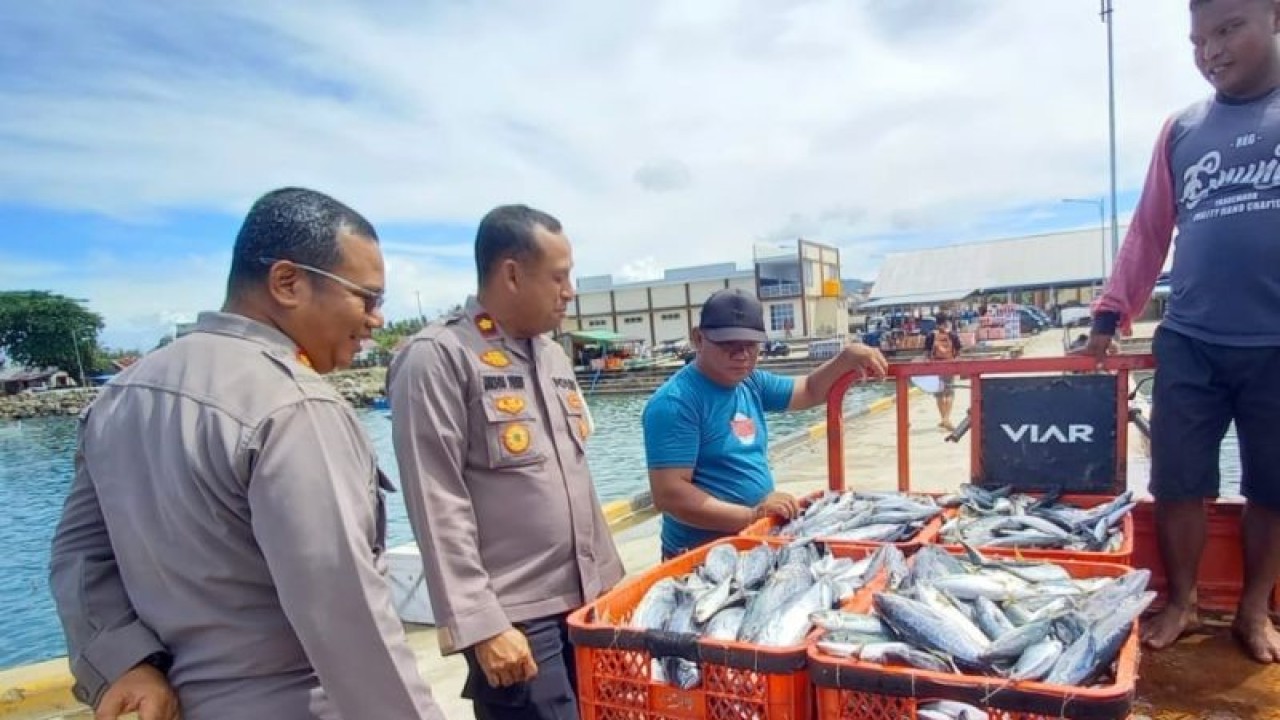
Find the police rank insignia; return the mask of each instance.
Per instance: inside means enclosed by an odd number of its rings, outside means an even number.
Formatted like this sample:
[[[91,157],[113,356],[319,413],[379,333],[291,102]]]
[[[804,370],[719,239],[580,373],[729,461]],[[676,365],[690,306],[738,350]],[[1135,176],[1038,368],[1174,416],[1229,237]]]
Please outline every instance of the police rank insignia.
[[[478,314],[475,319],[475,325],[485,337],[489,337],[495,335],[497,331],[496,322],[487,314]]]
[[[531,442],[531,436],[528,427],[522,423],[514,423],[507,426],[502,432],[501,438],[504,448],[509,452],[515,455],[523,454],[529,449]]]
[[[500,368],[509,366],[511,362],[509,357],[502,350],[492,349],[481,353],[479,357],[482,362],[490,366]]]
[[[583,401],[581,396],[577,391],[573,391],[567,394],[566,399],[568,405],[572,410],[579,411],[583,408]]]
[[[501,412],[511,415],[519,414],[525,407],[525,402],[523,398],[517,395],[502,395],[495,399],[494,406]]]
[[[298,362],[309,369],[314,369],[313,364],[308,354],[301,347],[297,348],[295,356]]]
[[[578,432],[581,439],[585,441],[588,437],[590,433],[588,424],[585,419],[578,419]]]

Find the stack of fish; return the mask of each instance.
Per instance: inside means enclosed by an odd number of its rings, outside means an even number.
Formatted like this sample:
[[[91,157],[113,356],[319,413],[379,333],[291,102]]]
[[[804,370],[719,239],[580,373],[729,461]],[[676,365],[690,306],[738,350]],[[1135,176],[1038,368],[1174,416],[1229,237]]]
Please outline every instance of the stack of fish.
[[[1060,492],[1050,492],[1038,498],[1023,494],[1014,494],[1009,486],[991,490],[971,485],[963,485],[959,494],[946,496],[938,501],[942,506],[958,508],[957,513],[945,522],[939,536],[944,544],[967,544],[977,547],[1014,547],[1099,552],[1117,552],[1124,543],[1122,528],[1124,519],[1136,505],[1128,491],[1105,503],[1086,509],[1060,501]]]
[[[836,607],[885,570],[900,581],[908,573],[904,556],[891,545],[862,559],[838,558],[819,550],[811,541],[799,541],[778,549],[762,544],[740,553],[729,543],[713,546],[702,565],[686,576],[661,578],[645,594],[626,623],[635,628],[696,635],[703,638],[739,642],[768,647],[791,647],[802,644],[813,627],[809,616]],[[697,664],[681,658],[667,657],[654,659],[653,678],[663,682],[672,682],[687,690],[701,682]]]
[[[939,672],[961,672],[1003,677],[1013,681],[1038,681],[1056,685],[1085,687],[1105,681],[1136,620],[1156,596],[1146,588],[1151,573],[1137,569],[1119,577],[1073,579],[1063,567],[1054,564],[985,558],[970,547],[966,558],[950,555],[934,545],[917,552],[910,571],[900,584],[874,595],[874,613],[863,614],[835,611],[814,614],[812,620],[826,630],[817,645],[826,654],[884,664],[902,665]]]
[[[806,506],[800,516],[774,529],[771,533],[782,537],[890,543],[907,541],[919,534],[926,525],[944,510],[932,497],[891,492],[844,492],[827,491]]]

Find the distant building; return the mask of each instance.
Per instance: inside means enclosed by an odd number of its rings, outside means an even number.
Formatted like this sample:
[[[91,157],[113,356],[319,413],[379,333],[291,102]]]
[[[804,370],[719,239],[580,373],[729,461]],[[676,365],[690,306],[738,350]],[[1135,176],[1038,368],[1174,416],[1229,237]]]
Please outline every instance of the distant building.
[[[73,387],[77,384],[68,373],[55,367],[50,367],[42,369],[32,369],[10,364],[0,369],[0,395],[14,395],[30,391],[42,391],[51,389]]]
[[[686,341],[699,321],[700,307],[711,294],[720,289],[736,287],[755,293],[764,306],[767,329],[772,338],[824,336],[845,332],[841,318],[845,311],[839,283],[839,249],[801,239],[783,246],[756,245],[754,249],[754,268],[741,269],[731,262],[665,270],[662,279],[616,284],[611,275],[579,277],[576,296],[561,327],[562,332],[603,330],[654,345]]]
[[[940,308],[960,303],[975,304],[985,301],[1029,304],[1045,307],[1053,306],[1086,305],[1092,301],[1106,274],[1103,251],[1104,243],[1110,241],[1098,228],[953,245],[887,255],[868,298],[857,310],[862,313],[901,308]],[[1122,237],[1127,227],[1121,226]]]

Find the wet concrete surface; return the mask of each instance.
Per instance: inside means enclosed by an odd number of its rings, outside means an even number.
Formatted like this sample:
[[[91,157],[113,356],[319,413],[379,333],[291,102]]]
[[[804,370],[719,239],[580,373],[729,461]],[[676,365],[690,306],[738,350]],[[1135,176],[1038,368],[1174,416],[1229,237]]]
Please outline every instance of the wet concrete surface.
[[[1280,665],[1263,665],[1252,660],[1232,636],[1229,617],[1207,617],[1201,629],[1186,636],[1172,647],[1158,651],[1143,649],[1133,719],[1150,718],[1154,720],[1280,720]]]

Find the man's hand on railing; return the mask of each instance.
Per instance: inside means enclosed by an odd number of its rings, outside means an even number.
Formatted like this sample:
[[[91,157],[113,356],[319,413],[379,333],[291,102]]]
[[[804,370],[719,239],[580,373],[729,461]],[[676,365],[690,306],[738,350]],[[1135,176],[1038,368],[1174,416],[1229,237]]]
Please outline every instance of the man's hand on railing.
[[[1091,331],[1087,343],[1081,348],[1072,352],[1073,355],[1092,357],[1100,364],[1105,360],[1108,355],[1118,354],[1118,348],[1114,341],[1114,335],[1101,333],[1096,331]]]
[[[877,378],[884,378],[888,371],[888,362],[882,353],[876,348],[860,343],[851,343],[844,348],[843,353],[852,370],[857,370]]]

